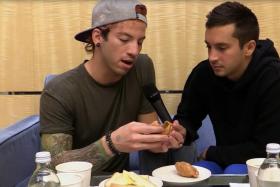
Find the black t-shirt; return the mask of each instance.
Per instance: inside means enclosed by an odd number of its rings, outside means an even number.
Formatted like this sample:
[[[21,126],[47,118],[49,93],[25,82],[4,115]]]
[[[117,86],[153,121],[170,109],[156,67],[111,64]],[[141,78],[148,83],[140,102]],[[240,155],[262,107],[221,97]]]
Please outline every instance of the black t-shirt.
[[[142,93],[142,86],[148,83],[155,82],[155,77],[154,68],[151,59],[146,55],[139,55],[134,67],[119,81],[111,85],[102,85],[96,82],[87,72],[83,63],[75,68],[56,77],[48,83],[43,91],[41,98],[40,115],[41,133],[65,133],[73,135],[73,149],[82,148],[98,140],[104,135],[106,131],[114,130],[123,125],[132,121],[136,121],[139,114],[146,114],[154,111],[152,107]],[[110,171],[123,169],[128,157],[125,155],[114,157],[110,163],[106,163],[102,170]]]

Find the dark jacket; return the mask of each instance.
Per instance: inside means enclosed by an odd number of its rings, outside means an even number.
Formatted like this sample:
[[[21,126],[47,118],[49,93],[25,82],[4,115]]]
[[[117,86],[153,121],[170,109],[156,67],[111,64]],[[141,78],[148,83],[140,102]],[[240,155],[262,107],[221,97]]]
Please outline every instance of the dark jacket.
[[[202,119],[208,114],[212,122],[216,138],[217,146],[210,146],[206,155],[206,159],[217,163],[224,167],[230,164],[237,163],[244,163],[247,159],[255,157],[266,157],[265,147],[267,143],[280,143],[280,68],[279,57],[273,45],[273,41],[267,40],[257,41],[257,46],[252,59],[243,75],[239,80],[234,82],[229,79],[215,76],[207,59],[196,66],[188,78],[184,88],[181,102],[178,108],[176,117],[187,130],[187,134],[185,143],[191,142],[198,138],[197,131],[200,128]]]

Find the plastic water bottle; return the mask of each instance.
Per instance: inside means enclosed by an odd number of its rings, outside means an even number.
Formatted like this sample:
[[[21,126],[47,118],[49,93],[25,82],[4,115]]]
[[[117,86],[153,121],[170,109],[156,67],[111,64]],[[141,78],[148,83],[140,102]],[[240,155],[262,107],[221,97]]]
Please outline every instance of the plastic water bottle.
[[[280,145],[275,143],[268,143],[266,147],[267,157],[261,165],[259,169],[257,179],[258,183],[258,187],[280,187],[280,164],[279,157],[280,149]]]
[[[44,152],[46,151],[42,152],[37,152],[35,161],[37,165],[36,169],[30,179],[28,185],[28,187],[60,187],[60,183],[59,179],[53,170],[50,169],[50,165],[51,157],[50,152]]]

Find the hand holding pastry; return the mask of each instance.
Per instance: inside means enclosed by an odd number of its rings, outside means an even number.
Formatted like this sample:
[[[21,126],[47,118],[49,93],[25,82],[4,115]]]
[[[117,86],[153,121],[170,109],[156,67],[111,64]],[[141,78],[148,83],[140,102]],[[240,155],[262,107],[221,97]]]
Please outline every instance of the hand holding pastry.
[[[129,152],[143,150],[151,150],[156,149],[161,150],[162,148],[162,144],[169,141],[169,137],[166,135],[160,134],[163,132],[163,128],[161,126],[155,127],[154,127],[149,124],[138,122],[131,122],[129,123],[124,125],[113,131],[112,130],[111,136],[111,140],[114,147],[120,152]]]
[[[177,149],[182,147],[185,140],[186,133],[186,129],[184,127],[179,124],[177,120],[175,120],[172,125],[172,130],[169,135],[170,135],[169,140],[170,143],[169,148]]]
[[[169,141],[167,145],[166,143],[167,149],[173,148],[171,149],[176,149],[181,148],[184,142],[184,140],[186,133],[186,129],[182,126],[179,124],[177,120],[176,119],[173,123],[166,121],[161,125],[164,129],[164,131],[160,134],[164,134],[169,135]],[[150,125],[155,126],[160,126],[159,122],[157,121],[155,121]]]

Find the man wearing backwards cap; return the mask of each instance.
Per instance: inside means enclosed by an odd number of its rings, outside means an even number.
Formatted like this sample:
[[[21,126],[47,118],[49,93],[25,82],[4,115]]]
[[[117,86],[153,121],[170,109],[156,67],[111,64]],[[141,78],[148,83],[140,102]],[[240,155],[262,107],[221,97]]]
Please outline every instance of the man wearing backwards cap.
[[[76,160],[88,161],[92,163],[94,172],[103,171],[120,171],[127,168],[128,160],[128,152],[143,150],[149,150],[156,153],[165,152],[170,148],[180,148],[184,139],[185,129],[176,122],[173,123],[174,129],[169,136],[160,134],[164,128],[148,125],[157,119],[157,115],[143,95],[142,86],[147,83],[155,82],[154,68],[151,59],[146,55],[139,54],[144,40],[147,24],[146,15],[147,11],[145,6],[136,0],[101,0],[94,7],[92,17],[92,28],[75,35],[75,39],[87,43],[86,49],[93,52],[92,58],[73,69],[58,76],[47,84],[41,97],[40,117],[41,117],[42,148],[51,151],[53,158],[53,165],[68,161]]]

